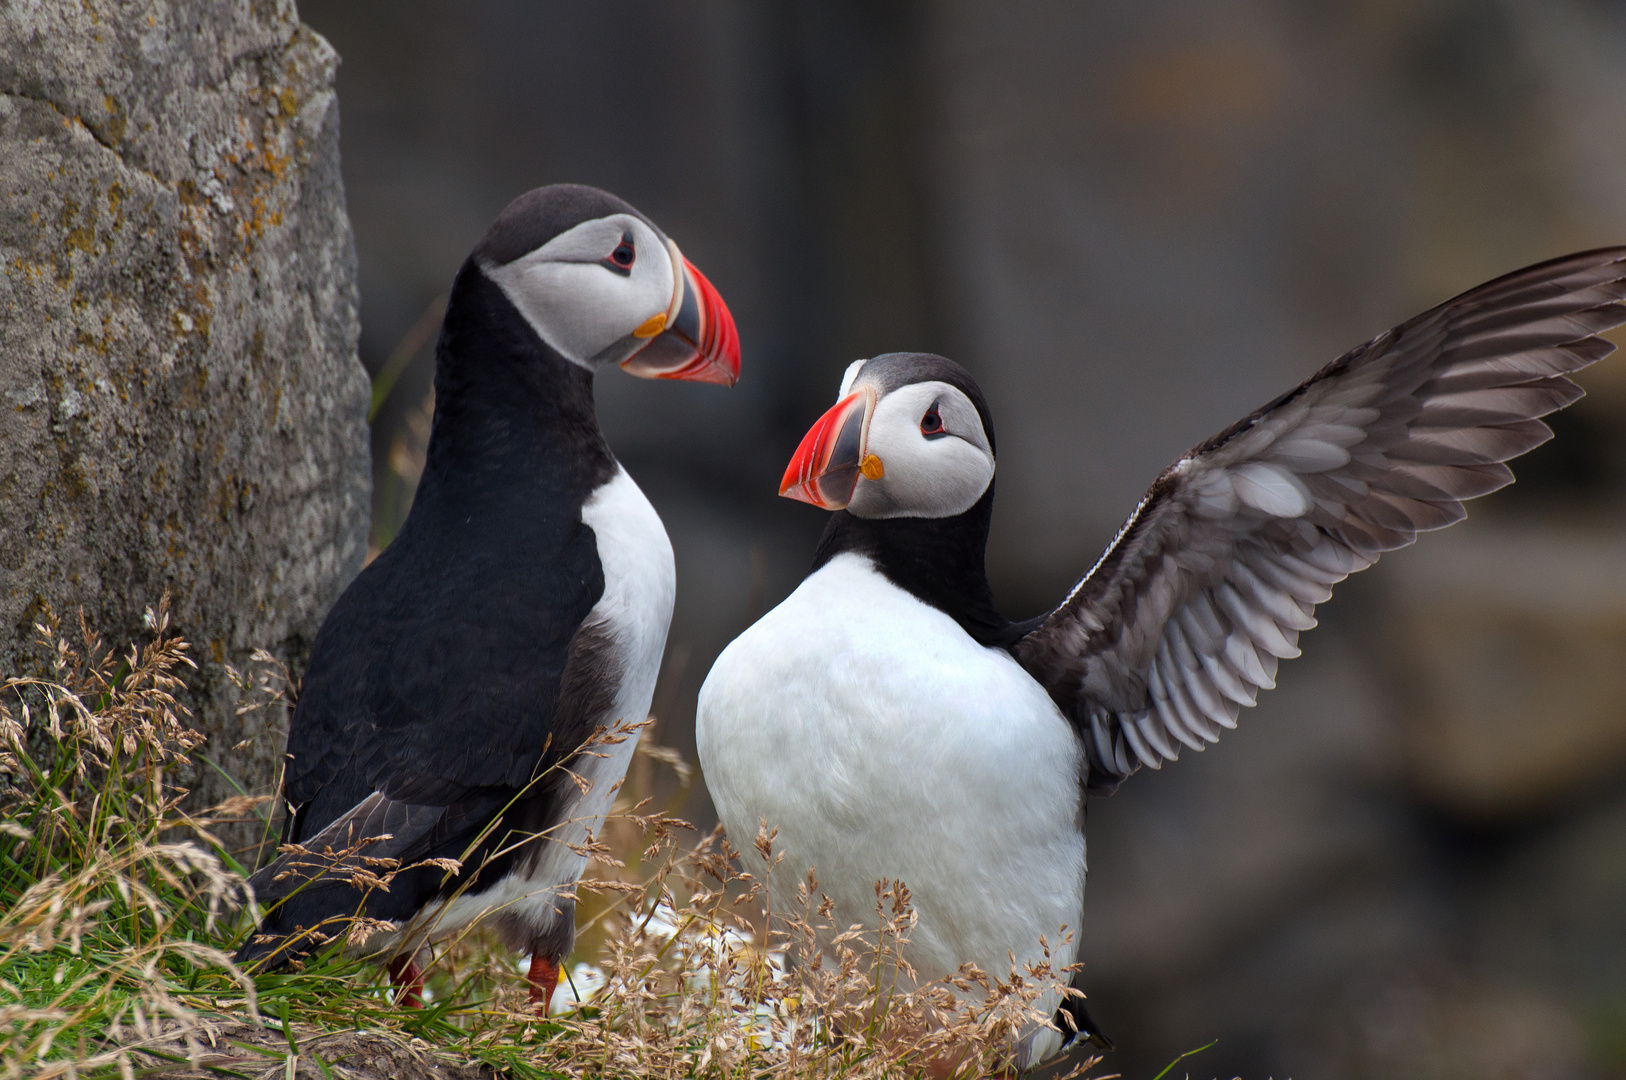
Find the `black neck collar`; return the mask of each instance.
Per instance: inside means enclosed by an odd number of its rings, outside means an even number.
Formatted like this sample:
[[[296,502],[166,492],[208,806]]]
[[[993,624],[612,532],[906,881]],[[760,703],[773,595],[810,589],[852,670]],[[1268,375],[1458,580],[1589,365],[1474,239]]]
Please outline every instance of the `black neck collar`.
[[[875,520],[858,518],[843,509],[833,515],[818,545],[813,566],[814,572],[839,554],[854,553],[867,557],[890,582],[952,617],[974,640],[984,645],[1007,648],[1028,630],[1026,624],[1012,623],[997,610],[986,575],[985,552],[991,518],[994,488],[992,482],[974,507],[955,517],[939,519],[899,518]]]

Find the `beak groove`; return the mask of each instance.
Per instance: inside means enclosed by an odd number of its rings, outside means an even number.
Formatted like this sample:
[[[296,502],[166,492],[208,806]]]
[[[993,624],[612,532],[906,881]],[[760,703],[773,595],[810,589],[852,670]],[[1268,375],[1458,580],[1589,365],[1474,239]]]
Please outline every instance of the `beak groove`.
[[[621,364],[629,373],[646,378],[692,381],[731,386],[737,381],[740,363],[740,345],[734,320],[722,298],[706,277],[673,246],[669,245],[678,279],[671,304],[659,330],[645,346]],[[640,331],[656,323],[653,317]]]
[[[779,495],[829,510],[840,510],[849,503],[860,475],[874,479],[881,475],[881,459],[866,453],[867,433],[877,396],[873,388],[866,386],[844,398],[819,418],[804,437],[793,456],[781,481]]]

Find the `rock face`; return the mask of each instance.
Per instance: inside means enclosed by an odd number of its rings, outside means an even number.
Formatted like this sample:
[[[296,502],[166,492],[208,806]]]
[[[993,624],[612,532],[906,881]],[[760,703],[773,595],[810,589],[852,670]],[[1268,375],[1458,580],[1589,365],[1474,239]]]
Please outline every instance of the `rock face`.
[[[26,667],[33,624],[46,603],[68,619],[80,608],[112,645],[139,634],[143,609],[170,590],[176,623],[194,646],[193,724],[211,737],[204,752],[250,789],[269,790],[282,747],[281,717],[237,717],[223,666],[262,646],[297,664],[330,603],[364,558],[368,498],[367,379],[355,355],[358,328],[353,247],[339,170],[336,52],[302,24],[289,0],[59,3],[0,4],[0,673]],[[200,768],[200,799],[229,791],[214,769]]]

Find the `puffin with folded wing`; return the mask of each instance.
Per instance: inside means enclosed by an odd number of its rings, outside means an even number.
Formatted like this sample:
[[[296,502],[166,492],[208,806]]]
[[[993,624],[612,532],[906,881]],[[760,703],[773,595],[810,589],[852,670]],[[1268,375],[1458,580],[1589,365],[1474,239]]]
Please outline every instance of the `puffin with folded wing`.
[[[504,210],[456,275],[436,352],[435,409],[425,468],[408,517],[396,539],[342,593],[317,635],[289,732],[283,794],[288,810],[282,854],[250,879],[266,917],[238,951],[237,962],[271,969],[340,936],[387,963],[407,1003],[418,999],[422,947],[482,921],[530,959],[531,1000],[548,1003],[575,935],[573,890],[587,862],[584,845],[604,820],[649,709],[674,603],[673,550],[658,515],[609,448],[596,422],[593,388],[597,370],[615,365],[639,377],[733,385],[741,359],[735,324],[719,293],[652,221],[616,196],[582,185],[551,185],[523,194]],[[377,883],[386,866],[395,867],[387,888]]]

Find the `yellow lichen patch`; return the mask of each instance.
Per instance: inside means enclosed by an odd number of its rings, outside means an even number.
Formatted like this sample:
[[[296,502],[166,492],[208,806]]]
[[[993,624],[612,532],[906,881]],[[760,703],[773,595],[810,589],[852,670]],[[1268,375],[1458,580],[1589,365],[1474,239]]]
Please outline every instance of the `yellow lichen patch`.
[[[196,332],[205,340],[209,339],[212,322],[213,302],[206,284],[200,281],[191,290],[195,300],[195,305],[191,311],[197,328]]]
[[[76,344],[81,347],[89,349],[101,355],[108,355],[110,351],[110,343],[106,334],[100,337],[95,336],[84,330],[78,330],[76,334]]]
[[[293,159],[291,155],[277,155],[268,146],[262,155],[263,165],[266,171],[270,173],[275,180],[281,181],[288,167],[292,163]]]
[[[104,95],[104,107],[110,115],[107,124],[107,134],[110,141],[116,143],[122,141],[127,125],[127,118],[114,97],[110,95]]]
[[[257,487],[252,481],[240,479],[233,474],[228,474],[218,492],[218,515],[221,521],[229,521],[235,512],[245,511],[252,503]]]
[[[79,250],[89,255],[93,252],[95,237],[94,225],[96,214],[94,206],[84,207],[84,224],[70,228],[81,209],[80,204],[71,199],[65,199],[58,224],[67,231],[63,239],[64,249],[61,257],[55,260],[56,282],[59,288],[64,288],[72,281],[71,250]]]
[[[246,240],[258,239],[263,235],[266,224],[264,202],[261,195],[256,194],[249,197],[248,202],[251,212],[249,218],[241,224],[241,237]]]
[[[297,97],[291,88],[284,88],[278,95],[278,103],[284,115],[290,117],[294,116],[298,110],[298,101]]]
[[[37,282],[43,279],[47,274],[47,269],[41,264],[37,262],[26,260],[19,256],[14,258],[10,265],[14,279],[19,276],[25,276],[31,281]]]
[[[65,488],[72,496],[82,497],[93,492],[93,485],[82,464],[77,461],[63,466],[62,473]]]

